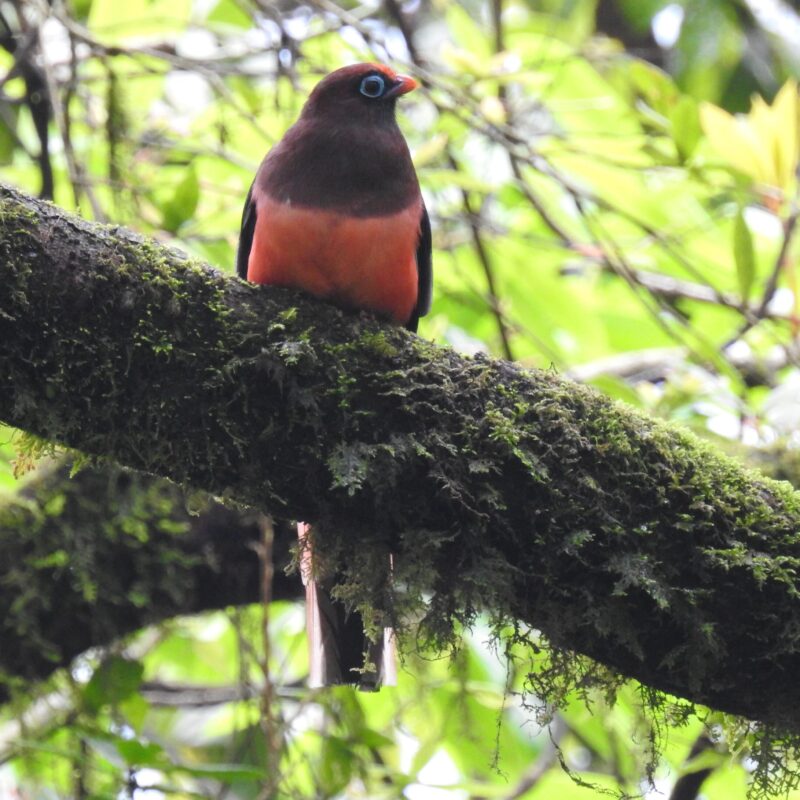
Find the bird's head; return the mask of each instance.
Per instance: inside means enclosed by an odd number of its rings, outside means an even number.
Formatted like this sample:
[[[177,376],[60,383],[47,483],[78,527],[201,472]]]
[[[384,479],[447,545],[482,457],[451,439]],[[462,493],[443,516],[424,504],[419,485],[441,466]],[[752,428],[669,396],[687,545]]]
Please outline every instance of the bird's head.
[[[411,77],[398,74],[387,66],[376,63],[361,63],[339,69],[329,74],[314,88],[303,110],[303,116],[322,115],[342,120],[358,121],[369,120],[377,122],[394,120],[394,111],[397,98],[417,88],[420,84]]]

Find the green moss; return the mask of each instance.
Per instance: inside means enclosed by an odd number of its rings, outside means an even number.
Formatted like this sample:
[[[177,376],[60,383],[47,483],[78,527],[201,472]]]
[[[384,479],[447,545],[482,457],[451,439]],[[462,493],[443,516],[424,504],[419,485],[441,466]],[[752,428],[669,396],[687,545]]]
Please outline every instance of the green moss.
[[[361,336],[358,344],[368,352],[372,352],[377,356],[390,358],[396,356],[399,351],[396,345],[388,339],[386,332],[382,330],[365,332]]]

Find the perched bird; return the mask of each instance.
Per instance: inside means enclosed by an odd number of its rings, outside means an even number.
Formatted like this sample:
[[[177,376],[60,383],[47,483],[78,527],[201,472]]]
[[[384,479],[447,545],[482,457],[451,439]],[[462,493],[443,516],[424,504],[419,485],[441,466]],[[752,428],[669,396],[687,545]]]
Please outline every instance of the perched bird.
[[[345,308],[369,310],[415,332],[420,318],[429,310],[432,289],[431,228],[409,151],[395,118],[396,99],[418,87],[417,82],[381,64],[363,63],[336,70],[319,82],[308,98],[297,121],[263,159],[249,191],[243,213],[237,261],[238,276],[257,283],[299,288]],[[393,636],[388,628],[383,642],[371,643],[364,634],[360,618],[329,597],[326,587],[315,581],[307,525],[300,523],[297,530],[304,548],[301,569],[306,584],[311,686],[351,683],[370,689],[394,680]],[[377,669],[364,672],[365,660]]]

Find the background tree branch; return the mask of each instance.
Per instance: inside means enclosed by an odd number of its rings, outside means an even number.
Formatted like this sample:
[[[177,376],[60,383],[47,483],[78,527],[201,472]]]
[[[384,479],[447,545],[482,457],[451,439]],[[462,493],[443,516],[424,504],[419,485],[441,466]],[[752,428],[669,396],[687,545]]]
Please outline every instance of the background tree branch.
[[[97,227],[5,187],[0,193],[0,418],[38,435],[279,514],[319,523],[328,564],[343,571],[348,599],[383,610],[419,608],[426,594],[423,631],[442,641],[455,621],[469,621],[480,607],[540,629],[558,647],[577,651],[663,691],[789,729],[800,729],[797,566],[800,501],[787,487],[750,474],[682,431],[651,421],[553,373],[523,371],[501,360],[467,359],[396,330],[294,294],[245,285],[117,228]],[[398,554],[394,598],[380,570],[389,549]]]
[[[0,504],[0,546],[4,555],[0,567],[0,672],[9,683],[0,683],[0,702],[6,702],[14,680],[42,680],[89,648],[109,644],[121,636],[170,617],[259,601],[258,529],[254,514],[239,512],[210,501],[193,515],[187,509],[187,495],[175,484],[105,464],[103,469],[84,467],[71,479],[68,466],[53,465],[32,477],[19,495]],[[291,529],[277,528],[273,589],[276,600],[300,597],[300,582],[284,572],[290,560]]]

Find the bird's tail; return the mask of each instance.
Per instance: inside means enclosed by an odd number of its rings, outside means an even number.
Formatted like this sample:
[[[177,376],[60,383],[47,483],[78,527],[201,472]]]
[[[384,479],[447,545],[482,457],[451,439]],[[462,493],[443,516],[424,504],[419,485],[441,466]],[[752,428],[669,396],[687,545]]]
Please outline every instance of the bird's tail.
[[[297,530],[301,545],[300,572],[306,588],[306,615],[310,670],[309,685],[314,688],[342,684],[357,685],[361,690],[376,691],[382,685],[395,686],[397,681],[395,636],[392,628],[384,628],[382,639],[374,643],[366,636],[361,616],[356,612],[347,612],[343,604],[332,599],[330,592],[330,582],[316,580],[313,575],[313,553],[309,535],[310,525],[298,522]]]

